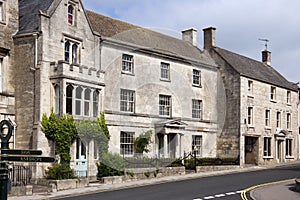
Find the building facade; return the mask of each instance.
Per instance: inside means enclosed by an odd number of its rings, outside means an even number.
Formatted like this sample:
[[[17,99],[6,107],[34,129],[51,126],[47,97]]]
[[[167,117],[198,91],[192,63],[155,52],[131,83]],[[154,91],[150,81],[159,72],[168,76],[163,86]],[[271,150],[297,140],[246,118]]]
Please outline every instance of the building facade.
[[[272,163],[278,163],[294,161],[298,158],[299,149],[298,108],[299,100],[297,83],[292,83],[288,81],[271,66],[271,52],[264,50],[262,53],[262,62],[257,61],[215,46],[215,28],[211,27],[204,30],[204,49],[209,52],[220,67],[220,71],[226,92],[226,119],[222,133],[218,140],[218,154],[222,155],[226,154],[239,155],[241,164],[253,164],[266,165]]]

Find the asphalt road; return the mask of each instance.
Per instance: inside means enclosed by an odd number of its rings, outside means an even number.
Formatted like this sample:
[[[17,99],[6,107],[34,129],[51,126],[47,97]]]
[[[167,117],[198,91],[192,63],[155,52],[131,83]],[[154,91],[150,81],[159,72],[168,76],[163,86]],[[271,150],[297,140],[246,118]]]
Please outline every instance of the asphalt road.
[[[288,179],[300,177],[300,164],[288,167],[283,167],[272,169],[257,171],[232,174],[217,176],[188,180],[153,185],[119,190],[113,191],[103,192],[73,197],[62,198],[68,200],[195,200],[214,199],[231,200],[240,199],[240,192],[245,189],[254,185]]]

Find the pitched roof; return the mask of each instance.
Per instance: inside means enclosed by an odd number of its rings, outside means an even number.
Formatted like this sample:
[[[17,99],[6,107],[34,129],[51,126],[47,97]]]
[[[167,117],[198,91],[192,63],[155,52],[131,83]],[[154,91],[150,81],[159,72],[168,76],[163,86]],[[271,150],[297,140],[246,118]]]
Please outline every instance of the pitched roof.
[[[214,62],[210,56],[203,52],[198,48],[187,42],[167,35],[150,30],[145,28],[134,25],[118,20],[101,15],[91,11],[86,10],[86,13],[92,27],[93,31],[101,36],[110,37],[117,40],[124,42],[133,44],[158,51],[167,53],[172,55],[191,59],[211,65],[215,65]]]
[[[53,2],[55,0],[42,0],[44,1],[38,0],[19,0],[19,30],[17,34],[31,33],[35,32],[39,30],[39,11],[47,11]]]
[[[214,50],[229,64],[241,75],[244,76],[257,80],[271,84],[288,89],[296,91],[298,91],[298,87],[297,85],[290,82],[286,79],[278,72],[272,67],[268,65],[253,59],[237,54],[221,48],[215,46]]]

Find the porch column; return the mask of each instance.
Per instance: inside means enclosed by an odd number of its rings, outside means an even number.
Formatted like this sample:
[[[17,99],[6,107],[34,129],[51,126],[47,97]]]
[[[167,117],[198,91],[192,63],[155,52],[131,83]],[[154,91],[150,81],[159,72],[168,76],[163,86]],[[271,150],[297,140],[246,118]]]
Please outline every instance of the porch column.
[[[163,147],[164,151],[164,156],[165,158],[169,157],[168,152],[168,146],[167,135],[165,134],[163,135],[164,145],[164,149]]]

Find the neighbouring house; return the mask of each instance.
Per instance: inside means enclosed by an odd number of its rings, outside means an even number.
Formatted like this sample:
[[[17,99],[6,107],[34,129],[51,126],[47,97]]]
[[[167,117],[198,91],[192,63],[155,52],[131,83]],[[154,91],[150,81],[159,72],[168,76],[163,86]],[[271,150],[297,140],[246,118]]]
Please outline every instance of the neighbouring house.
[[[298,104],[299,100],[297,83],[292,83],[287,80],[271,66],[271,52],[267,50],[262,51],[262,62],[257,61],[221,48],[216,46],[215,41],[215,28],[212,27],[204,29],[204,50],[210,53],[220,68],[220,72],[224,85],[226,93],[226,107],[225,105],[226,118],[222,132],[217,143],[218,155],[240,155],[240,164],[254,164],[265,165],[273,163],[278,163],[294,161],[298,159],[299,145]]]
[[[76,120],[87,119],[92,119],[99,116],[100,111],[105,111],[106,121],[111,137],[109,150],[127,157],[134,156],[133,139],[148,130],[153,132],[151,148],[147,156],[154,157],[175,158],[183,156],[184,152],[196,151],[198,156],[205,157],[216,157],[216,142],[218,126],[217,121],[218,70],[216,65],[208,53],[204,53],[196,45],[196,29],[190,29],[182,32],[183,40],[179,39],[85,10],[80,0],[19,0],[19,28],[14,37],[14,42],[16,53],[14,72],[16,88],[16,120],[18,125],[17,134],[17,148],[42,150],[44,155],[54,156],[54,144],[46,139],[45,135],[41,132],[40,123],[43,113],[49,114],[52,108],[57,115],[68,114],[73,115]],[[94,141],[81,138],[72,145],[71,156],[71,166],[76,171],[78,176],[96,176],[96,163],[99,159]],[[35,178],[43,177],[47,164],[36,164]]]
[[[0,61],[0,121],[4,119],[14,121],[15,111],[15,101],[14,82],[14,78],[13,73],[14,67],[15,51],[13,43],[13,35],[16,31],[18,27],[18,5],[12,0],[0,0]],[[14,140],[12,137],[12,141]]]

